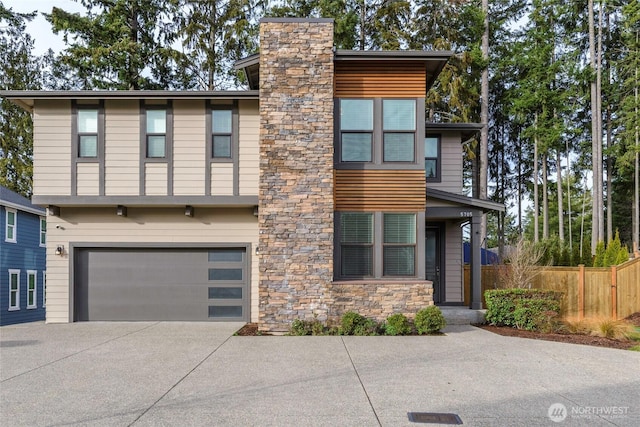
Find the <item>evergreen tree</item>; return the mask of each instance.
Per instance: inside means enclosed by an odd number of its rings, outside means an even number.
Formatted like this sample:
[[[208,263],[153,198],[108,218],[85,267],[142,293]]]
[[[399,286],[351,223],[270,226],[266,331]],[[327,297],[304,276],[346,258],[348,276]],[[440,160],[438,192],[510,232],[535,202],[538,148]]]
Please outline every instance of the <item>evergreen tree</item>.
[[[32,122],[30,114],[3,97],[0,101],[0,184],[29,198],[32,192],[32,157],[33,147]],[[0,0],[0,64],[0,90],[31,90],[40,89],[41,76],[39,59],[32,54],[34,41],[25,31],[27,22],[35,16],[35,12],[26,14],[18,13],[6,8]]]

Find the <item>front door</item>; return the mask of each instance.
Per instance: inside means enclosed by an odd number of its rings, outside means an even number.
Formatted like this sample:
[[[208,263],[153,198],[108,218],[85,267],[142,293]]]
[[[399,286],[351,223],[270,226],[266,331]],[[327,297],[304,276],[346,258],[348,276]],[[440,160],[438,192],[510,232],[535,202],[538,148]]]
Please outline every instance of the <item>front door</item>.
[[[428,226],[426,227],[425,240],[425,247],[426,261],[425,265],[426,273],[426,279],[433,282],[434,295],[433,295],[435,305],[445,301],[444,288],[441,278],[441,273],[443,273],[441,266],[441,244],[442,226]]]

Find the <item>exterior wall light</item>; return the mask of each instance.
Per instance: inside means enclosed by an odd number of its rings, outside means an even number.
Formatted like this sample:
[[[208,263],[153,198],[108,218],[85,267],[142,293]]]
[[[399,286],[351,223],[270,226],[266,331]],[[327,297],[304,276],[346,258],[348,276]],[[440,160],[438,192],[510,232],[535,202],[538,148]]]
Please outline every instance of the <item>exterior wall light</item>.
[[[55,254],[56,255],[60,256],[64,255],[64,245],[59,245],[56,247]]]
[[[128,217],[127,216],[127,207],[122,205],[118,205],[117,208],[116,212],[118,216]]]
[[[194,215],[194,210],[193,206],[188,205],[186,206],[185,207],[185,216],[189,217],[193,217]]]

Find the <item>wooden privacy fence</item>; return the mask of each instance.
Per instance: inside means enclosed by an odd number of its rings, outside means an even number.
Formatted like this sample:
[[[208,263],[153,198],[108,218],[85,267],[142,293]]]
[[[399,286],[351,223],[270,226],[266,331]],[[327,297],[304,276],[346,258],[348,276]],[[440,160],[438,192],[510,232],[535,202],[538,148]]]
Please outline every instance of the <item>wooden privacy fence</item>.
[[[604,268],[584,267],[541,267],[537,269],[532,280],[532,288],[556,290],[564,293],[563,306],[563,317],[579,319],[588,318],[603,318],[620,319],[640,310],[640,257],[617,266]],[[484,305],[484,292],[489,289],[501,288],[500,279],[508,265],[482,266],[481,274],[483,301]],[[470,301],[470,271],[467,264],[464,268],[464,301],[467,306]]]

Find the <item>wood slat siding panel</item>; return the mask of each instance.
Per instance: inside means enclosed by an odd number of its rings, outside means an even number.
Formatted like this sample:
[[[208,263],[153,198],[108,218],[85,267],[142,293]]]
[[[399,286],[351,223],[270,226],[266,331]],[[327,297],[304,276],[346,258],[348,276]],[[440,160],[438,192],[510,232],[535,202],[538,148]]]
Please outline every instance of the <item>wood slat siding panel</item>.
[[[99,195],[99,163],[78,163],[77,165],[77,176],[76,174],[77,192],[77,196],[95,196]]]
[[[139,195],[140,168],[139,164],[140,152],[140,137],[139,108],[138,101],[130,100],[106,100],[105,105],[105,195],[109,196],[130,195]]]
[[[412,62],[394,61],[390,62],[367,62],[365,66],[360,62],[335,63],[334,92],[336,97],[417,97],[424,97],[426,92],[426,66]]]
[[[441,182],[428,182],[429,187],[457,194],[463,194],[462,182],[463,180],[463,155],[462,151],[461,138],[459,133],[443,133],[441,139]]]
[[[168,167],[166,163],[145,163],[145,195],[153,195],[166,196],[168,191],[167,172]]]
[[[114,242],[126,247],[128,243],[156,243],[160,244],[185,242],[194,243],[226,243],[251,244],[253,250],[258,244],[258,224],[252,208],[236,209],[216,209],[196,208],[195,218],[185,217],[183,208],[129,208],[127,217],[115,216],[115,209],[95,208],[65,208],[63,217],[50,217],[47,238],[47,301],[46,314],[48,323],[69,323],[70,260],[67,252],[62,256],[54,255],[56,245],[65,245],[66,252],[72,242]],[[254,255],[254,251],[250,251],[251,263],[251,310],[252,322],[258,321],[258,257]],[[58,229],[54,226],[60,224],[63,228]]]
[[[462,269],[463,264],[462,253],[462,230],[457,223],[447,223],[445,231],[445,241],[440,243],[445,245],[445,276],[440,280],[445,280],[445,292],[446,302],[463,302]]]
[[[335,209],[341,211],[423,211],[425,207],[426,190],[423,171],[407,170],[336,170],[334,191]]]
[[[211,195],[233,195],[233,163],[211,163]]]
[[[71,195],[71,105],[69,101],[37,100],[34,107],[33,122],[34,145],[33,150],[33,191],[35,195]]]
[[[259,104],[257,100],[239,101],[239,193],[241,196],[250,195],[254,196],[259,194],[259,135],[260,127]]]
[[[173,186],[174,195],[205,195],[206,128],[206,114],[204,101],[196,100],[175,100],[173,104],[174,120],[173,173],[174,177]]]

